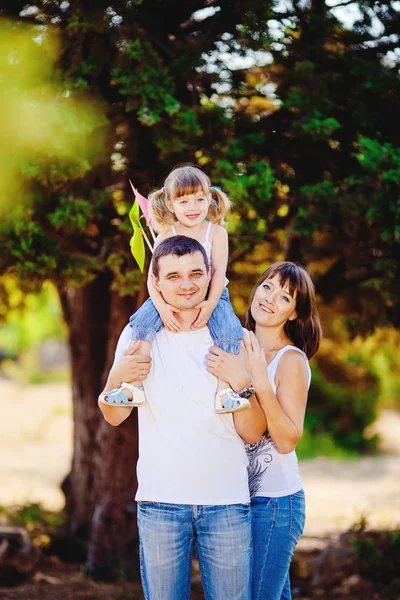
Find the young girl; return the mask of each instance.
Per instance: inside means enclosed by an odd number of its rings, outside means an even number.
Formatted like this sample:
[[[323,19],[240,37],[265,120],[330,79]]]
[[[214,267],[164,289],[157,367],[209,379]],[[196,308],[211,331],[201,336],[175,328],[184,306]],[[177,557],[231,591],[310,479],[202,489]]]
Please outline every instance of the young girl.
[[[202,170],[190,165],[186,165],[174,169],[167,177],[162,188],[149,196],[149,210],[154,227],[160,232],[156,240],[156,245],[171,236],[182,235],[194,238],[202,244],[207,254],[212,275],[207,299],[198,305],[199,313],[191,328],[197,329],[208,325],[214,344],[227,352],[238,353],[243,335],[242,327],[231,306],[226,286],[227,281],[225,276],[228,258],[228,237],[224,224],[224,218],[232,205],[226,194],[216,187],[212,187],[208,177]],[[130,319],[133,340],[141,340],[139,354],[150,355],[152,342],[157,332],[164,327],[169,331],[179,333],[180,327],[174,314],[180,310],[168,304],[154,286],[149,269],[148,288],[150,297]],[[251,402],[246,398],[240,397],[229,388],[225,382],[219,380],[215,400],[215,410],[220,413],[241,411],[249,407]],[[134,396],[130,403],[140,407],[145,401],[144,392],[140,382],[134,382],[133,386],[122,385]]]

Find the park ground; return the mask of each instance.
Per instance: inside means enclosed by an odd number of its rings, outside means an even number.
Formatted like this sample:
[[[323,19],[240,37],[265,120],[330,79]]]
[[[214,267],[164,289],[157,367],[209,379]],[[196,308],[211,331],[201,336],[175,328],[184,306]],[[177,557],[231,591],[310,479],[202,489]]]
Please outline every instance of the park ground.
[[[66,383],[44,384],[24,387],[8,380],[0,380],[1,415],[0,424],[0,505],[8,508],[26,504],[39,503],[45,509],[57,511],[63,507],[63,496],[59,488],[60,483],[69,470],[72,453],[72,419],[70,389]],[[348,460],[335,460],[320,458],[300,462],[307,500],[307,521],[305,531],[298,548],[299,556],[313,555],[322,549],[326,543],[365,518],[370,528],[388,529],[400,526],[400,504],[398,498],[398,483],[400,479],[400,414],[384,410],[374,427],[382,438],[382,451],[379,455]],[[138,600],[142,598],[139,584],[124,582],[114,585],[86,581],[83,576],[83,567],[62,564],[56,557],[47,557],[32,582],[15,588],[0,588],[0,600]],[[194,590],[192,599],[202,598]],[[299,598],[306,598],[301,595],[293,596]]]

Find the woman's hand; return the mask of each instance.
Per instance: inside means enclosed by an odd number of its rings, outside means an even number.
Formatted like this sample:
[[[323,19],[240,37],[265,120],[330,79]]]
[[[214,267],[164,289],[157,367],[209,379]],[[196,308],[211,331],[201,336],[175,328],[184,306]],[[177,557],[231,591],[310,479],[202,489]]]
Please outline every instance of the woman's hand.
[[[243,345],[245,350],[246,360],[246,368],[250,375],[252,381],[255,387],[257,382],[263,382],[268,381],[267,368],[267,363],[264,349],[260,347],[257,338],[253,332],[248,332],[244,334]]]
[[[140,347],[140,341],[137,341],[127,349],[111,369],[108,379],[108,385],[106,389],[117,387],[123,382],[142,381],[148,376],[151,366],[151,357],[138,354]]]
[[[161,318],[167,331],[178,333],[181,331],[181,327],[179,323],[173,314],[180,312],[180,309],[166,303],[164,305],[158,309]]]
[[[208,321],[211,316],[215,306],[214,307],[209,300],[205,300],[198,304],[195,308],[200,310],[199,314],[191,326],[191,329],[197,329],[206,326]]]
[[[207,371],[220,379],[229,383],[234,390],[239,390],[247,386],[251,383],[246,368],[245,361],[246,357],[244,349],[242,347],[238,355],[226,352],[215,346],[213,346],[206,358]]]

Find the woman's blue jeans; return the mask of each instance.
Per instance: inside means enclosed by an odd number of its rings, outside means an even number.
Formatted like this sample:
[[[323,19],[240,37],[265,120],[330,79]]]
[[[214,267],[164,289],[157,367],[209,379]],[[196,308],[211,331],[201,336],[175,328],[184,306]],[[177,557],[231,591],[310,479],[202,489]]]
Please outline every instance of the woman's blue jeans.
[[[291,592],[289,574],[289,568],[295,547],[304,529],[305,517],[305,501],[303,489],[299,492],[288,496],[276,498],[262,497],[253,497],[251,500],[253,555],[252,600],[291,600]]]
[[[221,297],[208,322],[208,326],[210,333],[215,345],[226,352],[239,353],[240,346],[240,342],[243,338],[243,331],[242,326],[231,305],[227,288],[225,287],[222,293]],[[160,316],[150,297],[129,320],[132,331],[132,339],[137,340],[145,340],[152,343],[156,335],[164,326]]]
[[[190,596],[192,555],[195,546],[199,565],[205,600],[250,600],[252,547],[251,542],[251,517],[250,504],[237,504],[216,506],[171,504],[138,501],[138,524],[140,540],[140,558],[142,583],[145,600],[188,600]]]

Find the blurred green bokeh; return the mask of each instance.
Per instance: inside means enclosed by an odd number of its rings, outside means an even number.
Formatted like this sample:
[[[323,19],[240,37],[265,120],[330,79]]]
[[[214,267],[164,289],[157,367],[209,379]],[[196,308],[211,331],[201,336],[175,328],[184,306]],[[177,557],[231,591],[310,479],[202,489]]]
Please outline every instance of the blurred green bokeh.
[[[0,140],[0,215],[10,210],[22,201],[30,178],[39,174],[44,163],[50,166],[45,176],[49,177],[60,160],[63,168],[57,168],[57,178],[63,170],[65,177],[78,176],[86,171],[102,150],[101,138],[90,134],[105,125],[104,107],[89,97],[72,95],[67,83],[58,74],[56,66],[60,50],[57,37],[47,28],[39,28],[0,19],[0,129],[2,133]]]

